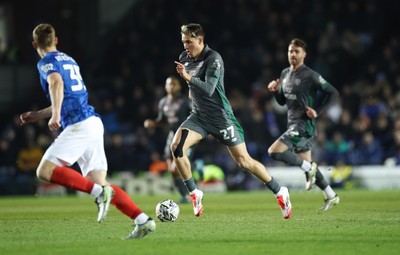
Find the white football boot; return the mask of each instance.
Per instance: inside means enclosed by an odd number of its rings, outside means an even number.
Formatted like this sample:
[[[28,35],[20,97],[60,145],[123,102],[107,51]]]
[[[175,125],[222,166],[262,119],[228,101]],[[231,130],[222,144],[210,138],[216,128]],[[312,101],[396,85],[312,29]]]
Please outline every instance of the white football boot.
[[[110,204],[112,199],[114,195],[114,191],[111,186],[107,185],[108,186],[104,186],[103,189],[102,193],[95,199],[95,203],[97,204],[98,208],[98,216],[97,220],[99,223],[105,219],[109,210]]]
[[[202,191],[197,189],[190,193],[190,199],[191,199],[193,204],[194,214],[197,217],[199,217],[203,212],[202,200],[204,195]]]
[[[137,224],[131,233],[126,239],[140,239],[151,233],[155,231],[156,225],[155,221],[151,218],[149,217],[147,221],[145,223],[141,224]]]
[[[292,208],[289,195],[289,191],[287,187],[281,187],[281,189],[277,195],[276,196],[277,200],[282,212],[282,214],[285,219],[289,219],[292,213]]]

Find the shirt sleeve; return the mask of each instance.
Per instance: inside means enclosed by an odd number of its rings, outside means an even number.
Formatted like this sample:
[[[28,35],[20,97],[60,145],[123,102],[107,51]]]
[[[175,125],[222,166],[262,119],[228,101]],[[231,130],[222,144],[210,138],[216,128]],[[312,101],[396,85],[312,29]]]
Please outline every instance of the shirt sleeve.
[[[336,88],[335,88],[328,82],[319,74],[315,72],[314,72],[312,78],[313,76],[314,83],[318,90],[322,91],[324,95],[321,104],[317,106],[316,111],[318,115],[319,115],[327,110],[335,101],[338,98],[339,94]]]
[[[54,72],[56,72],[60,73],[58,63],[52,58],[43,58],[38,64],[38,69],[41,77],[45,80],[46,80],[48,75]]]
[[[283,92],[282,83],[281,84],[278,90],[277,91],[272,93],[274,97],[278,103],[278,104],[282,105],[282,106],[286,104],[286,99]],[[283,78],[283,74],[282,72],[280,79],[280,81],[284,80],[281,78]]]
[[[222,59],[219,57],[215,56],[210,58],[207,62],[207,64],[205,74],[205,81],[201,80],[201,78],[197,77],[192,77],[189,83],[191,85],[197,89],[210,96],[214,93],[216,86],[220,78],[222,65]]]
[[[162,98],[159,102],[158,107],[158,112],[157,116],[155,120],[156,122],[160,122],[164,121],[165,117],[163,113],[163,109],[162,109],[164,105],[165,99],[166,98]]]

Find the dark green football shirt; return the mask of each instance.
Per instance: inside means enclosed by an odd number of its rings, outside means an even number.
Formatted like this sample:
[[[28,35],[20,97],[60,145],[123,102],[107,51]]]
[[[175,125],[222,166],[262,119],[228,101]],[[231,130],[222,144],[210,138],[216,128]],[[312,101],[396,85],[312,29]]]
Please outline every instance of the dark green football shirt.
[[[185,65],[185,69],[192,77],[191,81],[188,83],[190,95],[193,103],[193,113],[197,115],[202,119],[213,122],[218,121],[226,122],[227,119],[232,119],[233,115],[231,106],[225,94],[224,81],[224,64],[222,58],[219,53],[211,49],[206,44],[203,50],[197,59],[190,58],[185,51],[179,56],[179,61]]]
[[[190,58],[185,51],[179,56],[179,61],[184,64],[186,70],[192,77],[188,84],[189,90],[189,94],[192,100],[192,113],[188,120],[183,123],[182,125],[203,135],[211,134],[227,145],[232,146],[244,142],[243,130],[241,126],[237,121],[233,113],[231,105],[225,94],[224,81],[224,64],[222,58],[219,53],[209,48],[207,44],[197,59]]]
[[[157,121],[165,121],[173,132],[176,132],[180,125],[189,115],[191,111],[191,102],[188,97],[180,93],[173,99],[169,98],[168,96],[164,96],[159,102],[159,110],[158,114]]]
[[[298,131],[301,136],[311,136],[316,135],[315,119],[310,119],[306,114],[306,105],[317,111],[318,116],[322,113],[335,101],[338,96],[338,91],[318,73],[305,65],[301,65],[295,72],[291,71],[289,67],[283,70],[280,77],[280,88],[274,95],[278,103],[282,105],[286,104],[288,109],[287,116],[288,123],[288,128]],[[321,103],[317,103],[317,92],[322,91],[323,96],[322,100],[318,100]]]

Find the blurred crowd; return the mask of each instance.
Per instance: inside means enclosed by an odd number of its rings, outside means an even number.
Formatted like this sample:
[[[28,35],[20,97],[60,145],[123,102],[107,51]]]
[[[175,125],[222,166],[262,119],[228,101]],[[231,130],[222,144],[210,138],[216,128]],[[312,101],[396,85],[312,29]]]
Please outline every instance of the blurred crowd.
[[[167,76],[175,73],[175,63],[183,49],[180,37],[180,25],[192,22],[201,23],[206,31],[205,42],[222,55],[225,63],[225,89],[239,122],[243,125],[248,149],[251,155],[268,166],[281,164],[269,158],[266,149],[286,128],[286,111],[276,103],[266,88],[266,84],[273,79],[279,78],[281,70],[288,66],[287,55],[288,44],[292,38],[298,37],[306,41],[309,47],[305,63],[318,72],[340,91],[340,98],[329,110],[317,119],[319,136],[312,158],[321,165],[400,165],[400,39],[399,32],[389,29],[398,19],[395,12],[400,6],[397,2],[391,2],[398,8],[390,7],[383,1],[282,1],[232,0],[204,1],[153,0],[138,2],[118,24],[106,34],[104,51],[98,53],[99,58],[89,63],[80,63],[83,77],[90,94],[90,100],[102,117],[105,127],[105,144],[110,174],[116,174],[120,171],[129,171],[137,175],[161,163],[167,130],[161,129],[146,130],[143,126],[144,119],[157,117],[159,99],[164,95],[164,82]],[[46,149],[58,133],[48,131],[46,122],[20,127],[17,111],[14,117],[0,128],[0,194],[29,193],[32,186],[26,184],[35,174],[36,167]],[[232,187],[245,186],[246,176],[235,164],[221,144],[210,137],[195,147],[193,159],[199,158],[219,166],[223,169]],[[29,104],[30,109],[47,105],[42,96],[35,96]],[[19,186],[12,186],[7,180],[11,175]],[[42,92],[38,83],[38,95]]]

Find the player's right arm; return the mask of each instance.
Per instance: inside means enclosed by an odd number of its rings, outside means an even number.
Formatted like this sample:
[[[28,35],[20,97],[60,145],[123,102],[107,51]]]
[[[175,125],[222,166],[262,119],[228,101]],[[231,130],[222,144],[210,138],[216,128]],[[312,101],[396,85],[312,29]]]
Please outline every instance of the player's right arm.
[[[279,79],[277,79],[272,81],[268,84],[268,86],[267,87],[270,92],[277,92],[280,86],[280,84]]]
[[[186,70],[184,64],[179,62],[175,61],[177,71],[183,79],[184,79],[191,85],[210,97],[213,95],[217,85],[221,77],[221,70],[223,67],[223,60],[219,54],[215,53],[207,60],[207,63],[204,81],[199,77],[194,77],[189,74]],[[182,60],[182,54],[179,59]]]
[[[64,97],[64,83],[61,76],[58,72],[51,72],[47,77],[47,81],[49,85],[49,91],[51,102],[51,117],[48,123],[49,129],[52,131],[58,130],[61,126],[61,108]]]
[[[283,94],[281,87],[280,81],[281,80],[277,79],[270,82],[267,87],[270,92],[272,93],[276,100],[280,105],[284,105],[286,102],[286,100]]]

